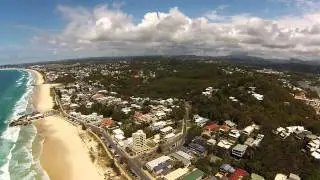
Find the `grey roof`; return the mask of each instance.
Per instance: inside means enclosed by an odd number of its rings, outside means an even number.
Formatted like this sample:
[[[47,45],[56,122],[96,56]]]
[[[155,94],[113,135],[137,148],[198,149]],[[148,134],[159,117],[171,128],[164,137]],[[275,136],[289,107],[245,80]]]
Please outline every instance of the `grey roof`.
[[[227,125],[231,127],[233,127],[237,125],[233,122],[229,120],[226,120],[225,123]]]
[[[176,153],[173,153],[169,155],[171,156],[182,162],[185,166],[189,166],[191,163],[191,161],[183,157]]]
[[[224,164],[220,166],[220,170],[224,171],[225,172],[234,173],[235,171],[235,169],[229,164]]]
[[[250,137],[245,141],[245,143],[243,144],[250,146],[252,146],[254,141],[254,139]]]
[[[204,153],[206,150],[204,147],[198,144],[194,143],[189,143],[189,145],[188,146],[193,149],[201,153]]]
[[[163,162],[165,163],[161,163],[155,167],[154,168],[153,170],[156,172],[162,169],[163,170],[167,169],[170,164],[169,162]]]
[[[245,152],[248,147],[247,145],[237,144],[233,149],[233,150],[243,152],[244,150]]]

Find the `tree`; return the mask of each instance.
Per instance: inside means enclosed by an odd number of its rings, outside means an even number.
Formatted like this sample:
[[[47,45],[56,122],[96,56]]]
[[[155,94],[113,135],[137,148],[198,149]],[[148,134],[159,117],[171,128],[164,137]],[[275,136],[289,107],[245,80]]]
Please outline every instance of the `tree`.
[[[186,138],[186,143],[187,143],[191,142],[194,137],[199,136],[200,136],[202,132],[202,128],[196,125],[194,125],[188,130]]]

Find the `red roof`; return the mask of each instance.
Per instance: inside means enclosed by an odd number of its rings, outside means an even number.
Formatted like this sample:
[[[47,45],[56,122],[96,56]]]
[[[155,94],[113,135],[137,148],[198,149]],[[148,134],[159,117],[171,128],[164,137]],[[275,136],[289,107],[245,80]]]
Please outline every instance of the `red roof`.
[[[212,124],[208,125],[204,128],[207,130],[216,130],[220,128],[220,125],[216,124]]]
[[[249,175],[248,172],[245,171],[245,170],[238,168],[236,168],[234,173],[227,179],[232,180],[240,180],[244,177]]]
[[[102,126],[108,126],[108,127],[113,125],[113,121],[110,117],[109,119],[105,119],[102,123]]]
[[[134,116],[135,120],[137,120],[141,121],[143,117],[144,114],[140,112],[136,111],[135,112]]]

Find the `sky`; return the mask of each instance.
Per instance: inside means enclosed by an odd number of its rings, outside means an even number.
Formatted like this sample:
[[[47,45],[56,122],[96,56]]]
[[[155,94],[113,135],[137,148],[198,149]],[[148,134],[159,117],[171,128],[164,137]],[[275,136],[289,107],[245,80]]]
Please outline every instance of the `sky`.
[[[100,56],[160,55],[184,55],[188,54],[214,56],[227,55],[240,52],[255,56],[270,58],[298,58],[306,60],[318,60],[320,55],[320,0],[122,0],[27,0],[0,0],[0,64],[22,63],[29,62]]]

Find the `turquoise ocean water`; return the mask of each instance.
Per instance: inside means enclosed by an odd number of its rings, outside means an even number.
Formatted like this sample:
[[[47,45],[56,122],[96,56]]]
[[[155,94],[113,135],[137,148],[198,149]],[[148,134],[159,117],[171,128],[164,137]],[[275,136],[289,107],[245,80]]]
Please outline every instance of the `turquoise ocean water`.
[[[32,107],[31,98],[33,90],[33,86],[32,86],[34,79],[33,74],[20,70],[0,70],[0,180],[33,180],[48,179],[45,173],[42,169],[38,160],[41,150],[39,150],[41,142],[36,142],[36,128],[32,125],[21,127],[8,127],[9,120],[15,119],[24,114],[32,111]]]

